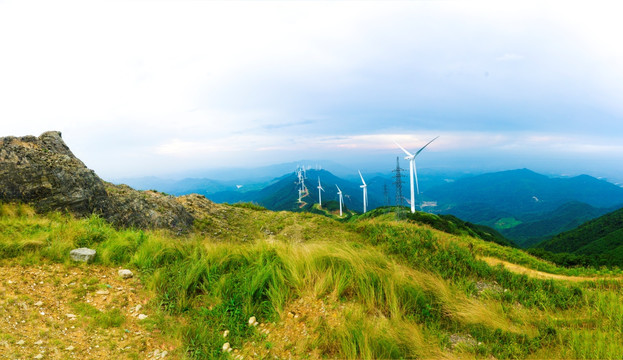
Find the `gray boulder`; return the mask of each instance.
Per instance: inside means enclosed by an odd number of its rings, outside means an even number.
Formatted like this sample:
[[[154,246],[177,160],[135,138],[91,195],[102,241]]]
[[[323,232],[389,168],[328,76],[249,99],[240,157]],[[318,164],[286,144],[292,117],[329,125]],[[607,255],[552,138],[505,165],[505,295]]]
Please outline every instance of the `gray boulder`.
[[[100,178],[72,153],[61,137],[61,132],[49,131],[38,137],[32,136],[17,137],[11,136],[0,138],[0,202],[22,202],[32,204],[39,213],[57,210],[70,212],[84,217],[96,214],[116,225],[143,228],[170,228],[179,232],[187,230],[192,226],[194,218],[185,207],[172,196],[152,191],[138,191],[124,185],[116,185],[105,182]]]
[[[133,272],[127,269],[122,269],[118,271],[118,275],[122,278],[125,279],[132,278],[133,276]]]
[[[70,251],[70,257],[73,261],[84,262],[90,262],[95,258],[96,252],[95,250],[87,248],[79,248]]]

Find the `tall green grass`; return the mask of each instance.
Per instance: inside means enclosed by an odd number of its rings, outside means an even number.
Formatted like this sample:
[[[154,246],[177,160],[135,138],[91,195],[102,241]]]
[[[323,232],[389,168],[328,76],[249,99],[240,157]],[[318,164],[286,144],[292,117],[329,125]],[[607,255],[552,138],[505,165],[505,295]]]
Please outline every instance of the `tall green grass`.
[[[170,317],[180,319],[166,328],[181,337],[187,358],[228,358],[221,351],[224,330],[230,331],[227,341],[238,350],[261,335],[246,322],[253,315],[261,322],[279,322],[289,303],[308,294],[344,304],[344,309],[337,324],[330,325],[320,317],[313,323],[318,335],[310,337],[307,347],[320,350],[324,357],[345,359],[470,357],[523,358],[527,357],[568,358],[620,358],[623,311],[620,282],[599,282],[574,284],[533,279],[512,273],[500,267],[491,267],[476,257],[481,249],[504,253],[512,260],[512,250],[471,238],[440,233],[425,226],[397,221],[389,214],[383,218],[363,217],[345,224],[313,214],[273,212],[251,208],[227,208],[220,214],[204,219],[193,233],[180,237],[164,231],[146,231],[114,228],[97,216],[81,219],[60,213],[37,215],[26,205],[0,205],[0,259],[10,260],[69,262],[69,251],[79,245],[97,249],[96,264],[136,268],[155,295],[152,304]],[[451,334],[470,334],[478,344],[453,348],[449,340]],[[94,320],[104,326],[121,326],[123,318],[113,312]],[[475,284],[481,281],[498,284],[504,291],[479,294]],[[91,315],[88,307],[76,309]]]

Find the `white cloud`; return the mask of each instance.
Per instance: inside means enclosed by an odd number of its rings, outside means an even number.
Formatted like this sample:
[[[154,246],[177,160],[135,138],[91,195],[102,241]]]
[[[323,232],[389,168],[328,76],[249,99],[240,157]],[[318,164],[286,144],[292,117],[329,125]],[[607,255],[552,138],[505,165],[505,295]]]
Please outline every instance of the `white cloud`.
[[[525,57],[514,53],[506,53],[496,58],[497,61],[517,61],[525,59],[523,58]]]

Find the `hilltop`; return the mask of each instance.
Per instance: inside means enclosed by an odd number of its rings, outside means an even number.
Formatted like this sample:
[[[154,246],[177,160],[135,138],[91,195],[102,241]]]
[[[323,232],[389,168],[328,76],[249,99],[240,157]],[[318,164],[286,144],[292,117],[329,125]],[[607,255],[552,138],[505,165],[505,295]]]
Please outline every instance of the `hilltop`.
[[[10,358],[80,358],[86,356],[126,359],[150,358],[195,359],[337,358],[341,359],[462,358],[589,358],[618,359],[623,357],[623,338],[619,330],[623,313],[620,272],[581,268],[563,268],[536,258],[516,248],[500,245],[500,235],[449,216],[422,213],[410,214],[391,206],[340,218],[327,209],[314,209],[321,213],[271,211],[252,203],[216,204],[197,194],[175,198],[154,192],[139,192],[127,187],[99,187],[98,178],[71,155],[50,148],[45,135],[39,138],[3,138],[0,157],[24,175],[2,173],[0,180],[18,190],[5,191],[0,206],[0,268],[6,276],[0,279],[0,349]],[[157,208],[154,198],[179,206],[192,221],[183,232],[174,224],[153,221],[168,210]],[[88,264],[71,262],[68,251],[79,246],[97,250],[96,260]],[[88,193],[91,182],[97,189],[95,200],[65,201],[72,193]],[[134,271],[134,278],[122,282],[116,272],[123,267]],[[33,151],[30,158],[11,156],[25,147]],[[48,178],[51,189],[35,176],[39,170]],[[33,180],[32,184],[10,183],[11,179]],[[72,181],[69,168],[81,176]],[[107,207],[116,209],[118,214],[106,213]],[[59,180],[74,184],[63,187]],[[142,206],[131,205],[138,198]]]

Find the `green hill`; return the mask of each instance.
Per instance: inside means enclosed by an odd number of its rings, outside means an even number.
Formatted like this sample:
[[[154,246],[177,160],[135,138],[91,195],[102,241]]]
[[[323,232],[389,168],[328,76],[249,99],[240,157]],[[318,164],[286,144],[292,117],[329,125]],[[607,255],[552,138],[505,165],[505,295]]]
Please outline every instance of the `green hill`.
[[[565,261],[571,263],[583,264],[599,266],[602,265],[623,267],[623,209],[619,209],[583,224],[577,228],[557,235],[536,245],[533,252],[538,253],[540,249],[554,254],[545,255],[556,261]]]
[[[530,214],[521,217],[521,223],[513,227],[499,231],[506,237],[513,240],[522,247],[529,247],[553,236],[576,228],[585,222],[605,214],[611,210],[596,208],[587,204],[578,202],[569,202],[561,206],[553,211],[541,214]]]
[[[146,358],[166,349],[168,358],[334,358],[352,359],[401,358],[592,358],[617,359],[623,357],[623,337],[617,329],[623,316],[621,286],[618,281],[580,283],[537,279],[489,265],[480,258],[493,256],[543,271],[569,275],[595,276],[596,270],[559,268],[529,256],[520,250],[481,240],[477,231],[455,219],[420,213],[400,219],[392,209],[380,209],[342,221],[310,213],[274,212],[252,205],[218,205],[194,195],[179,200],[196,218],[193,230],[184,234],[162,230],[118,229],[96,216],[77,219],[68,214],[55,212],[38,215],[27,205],[0,204],[0,267],[19,273],[23,266],[36,266],[39,274],[49,273],[50,282],[63,284],[64,273],[79,274],[94,269],[130,268],[144,285],[147,296],[141,311],[150,315],[143,321],[134,320],[132,294],[122,301],[89,305],[96,296],[113,296],[117,288],[108,288],[106,277],[86,278],[72,291],[58,294],[57,300],[72,306],[77,320],[70,322],[74,329],[99,333],[101,351],[115,358]],[[8,351],[28,358],[37,354],[37,347],[20,346],[20,340],[44,335],[47,351],[64,353],[66,318],[64,314],[47,321],[45,333],[34,334],[0,321],[0,339]],[[21,311],[39,311],[30,299],[36,289],[27,284],[17,292],[14,282],[1,281],[0,316],[21,316]],[[76,264],[69,261],[68,251],[81,245],[98,251],[93,264]],[[117,346],[124,339],[132,339],[130,348]],[[85,344],[77,339],[73,344],[80,351]],[[222,351],[225,342],[234,349],[231,353]],[[163,345],[151,343],[152,336],[157,336]],[[40,322],[33,314],[29,322]]]

